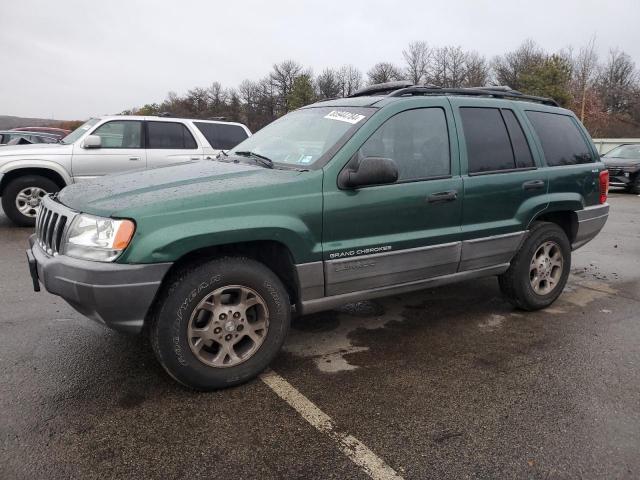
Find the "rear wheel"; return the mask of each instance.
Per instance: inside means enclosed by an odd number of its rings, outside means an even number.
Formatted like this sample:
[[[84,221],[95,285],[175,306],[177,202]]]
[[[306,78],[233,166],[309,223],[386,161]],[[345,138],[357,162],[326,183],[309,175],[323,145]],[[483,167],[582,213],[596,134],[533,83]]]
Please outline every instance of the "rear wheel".
[[[6,186],[2,195],[2,206],[5,213],[16,225],[28,227],[35,225],[35,218],[40,206],[42,198],[49,193],[55,192],[59,190],[58,184],[47,178],[37,175],[27,175],[13,180]]]
[[[243,383],[260,373],[271,361],[280,350],[289,329],[291,309],[287,293],[279,278],[263,264],[247,258],[231,257],[210,261],[200,266],[184,270],[175,276],[153,318],[150,331],[152,344],[158,360],[169,374],[183,385],[200,390],[213,390]]]
[[[498,278],[501,290],[510,302],[519,308],[526,310],[536,310],[544,308],[552,304],[562,292],[566,284],[571,266],[571,249],[569,241],[564,231],[556,224],[544,222],[539,222],[534,224],[520,249],[512,261],[508,270]]]

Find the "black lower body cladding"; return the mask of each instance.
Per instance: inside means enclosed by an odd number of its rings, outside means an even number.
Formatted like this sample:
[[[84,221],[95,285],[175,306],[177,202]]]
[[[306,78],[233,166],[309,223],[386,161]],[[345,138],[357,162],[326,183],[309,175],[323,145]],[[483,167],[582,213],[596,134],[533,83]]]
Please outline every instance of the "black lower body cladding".
[[[166,273],[173,264],[169,263],[127,265],[114,263],[106,263],[76,259],[57,255],[53,256],[46,254],[35,240],[35,236],[30,236],[29,241],[29,261],[34,283],[39,282],[51,293],[60,296],[80,313],[115,330],[130,333],[139,333],[142,329],[145,318]]]

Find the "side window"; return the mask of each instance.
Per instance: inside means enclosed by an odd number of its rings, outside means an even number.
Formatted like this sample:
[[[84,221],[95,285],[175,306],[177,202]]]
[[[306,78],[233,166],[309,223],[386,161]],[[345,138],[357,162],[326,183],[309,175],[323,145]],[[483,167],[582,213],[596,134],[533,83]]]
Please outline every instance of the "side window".
[[[193,122],[198,129],[205,137],[212,148],[226,150],[231,149],[246,139],[248,136],[245,130],[241,127],[237,125],[233,125],[199,122]]]
[[[516,168],[530,168],[535,166],[534,162],[528,142],[520,124],[512,110],[504,109],[502,111],[503,118],[507,127],[515,157]]]
[[[154,122],[152,121],[147,123],[148,129],[148,143],[147,148],[156,149],[196,149],[197,145],[192,135],[182,123],[174,122]]]
[[[444,110],[440,108],[422,108],[402,112],[390,118],[363,144],[358,153],[360,158],[369,157],[380,157],[391,158],[396,162],[399,172],[398,181],[416,180],[450,175],[450,156],[448,130]]]
[[[101,137],[101,148],[141,148],[142,130],[142,122],[138,121],[110,121],[98,127],[92,134],[97,135]]]
[[[503,119],[500,110],[496,108],[486,108],[464,107],[460,109],[466,145],[469,173],[476,173],[515,169],[515,160],[509,136]]]
[[[565,115],[534,111],[527,111],[526,113],[541,143],[547,165],[552,166],[571,165],[594,162],[589,146],[572,117]]]

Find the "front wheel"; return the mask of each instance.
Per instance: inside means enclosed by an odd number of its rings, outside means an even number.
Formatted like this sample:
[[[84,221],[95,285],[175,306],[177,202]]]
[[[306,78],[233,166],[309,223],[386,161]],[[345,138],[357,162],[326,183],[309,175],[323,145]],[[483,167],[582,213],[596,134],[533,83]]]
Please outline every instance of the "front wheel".
[[[210,261],[200,266],[184,270],[175,275],[166,291],[161,293],[161,303],[154,314],[150,330],[151,341],[156,357],[170,375],[185,386],[199,390],[212,390],[240,384],[254,377],[264,370],[281,348],[289,329],[291,313],[290,303],[286,290],[277,276],[262,263],[242,257],[229,257]]]
[[[520,249],[512,261],[508,270],[503,274],[499,276],[499,284],[502,292],[510,302],[519,308],[526,310],[537,310],[545,308],[552,304],[562,292],[567,282],[571,264],[571,249],[569,241],[564,231],[556,224],[544,222],[538,222],[533,225]]]
[[[16,225],[28,227],[35,225],[35,220],[42,198],[49,193],[57,192],[59,188],[57,184],[51,180],[45,177],[37,175],[26,175],[12,180],[5,188],[2,194],[2,206],[5,213]]]

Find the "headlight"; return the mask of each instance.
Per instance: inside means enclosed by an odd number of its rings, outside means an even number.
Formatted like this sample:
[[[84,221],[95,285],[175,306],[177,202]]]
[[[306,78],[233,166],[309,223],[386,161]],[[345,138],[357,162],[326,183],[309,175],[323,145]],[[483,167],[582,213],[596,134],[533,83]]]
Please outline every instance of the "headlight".
[[[71,257],[99,261],[110,262],[116,259],[128,245],[135,230],[135,224],[130,220],[119,220],[94,216],[85,214],[77,215],[69,228],[62,253]]]

